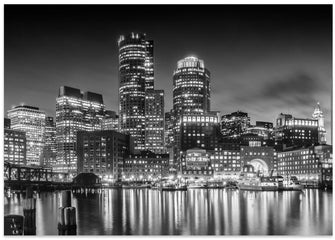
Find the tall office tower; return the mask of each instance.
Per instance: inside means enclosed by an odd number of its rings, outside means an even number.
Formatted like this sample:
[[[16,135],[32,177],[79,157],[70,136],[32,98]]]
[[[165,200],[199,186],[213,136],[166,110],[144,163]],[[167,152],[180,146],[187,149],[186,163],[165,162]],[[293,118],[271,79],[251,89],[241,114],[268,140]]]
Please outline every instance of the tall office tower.
[[[326,144],[326,133],[324,119],[323,111],[321,109],[319,102],[318,102],[316,107],[312,116],[313,119],[318,120],[318,140],[320,144]]]
[[[59,172],[64,172],[74,174],[76,174],[77,168],[76,143],[76,133],[80,130],[88,131],[101,130],[101,121],[103,117],[104,107],[102,95],[89,92],[82,93],[79,89],[63,86],[59,88],[59,94],[56,100],[56,138],[57,148],[56,163],[53,167],[54,171]]]
[[[239,136],[246,131],[246,130],[250,125],[250,118],[247,113],[239,111],[224,115],[221,118],[221,133],[226,137],[237,137]]]
[[[119,79],[120,83],[119,88],[119,105],[120,127],[120,132],[129,134],[134,137],[135,150],[145,150],[145,91],[148,89],[153,89],[153,42],[146,40],[145,34],[132,33],[124,36],[120,36],[118,43],[119,49]]]
[[[106,110],[104,114],[104,116],[101,122],[102,126],[101,127],[102,130],[112,130],[119,131],[119,117],[116,113],[115,111],[107,110]]]
[[[276,121],[275,134],[275,138],[278,151],[279,150],[284,150],[290,147],[307,147],[318,143],[318,120],[305,118],[296,118],[289,114],[284,114],[280,113]]]
[[[22,165],[26,165],[26,133],[22,131],[9,129],[10,128],[5,128],[4,131],[4,161],[9,163]]]
[[[26,161],[27,165],[40,165],[41,157],[44,145],[45,118],[45,112],[40,110],[36,107],[21,105],[23,106],[17,106],[12,109],[8,111],[8,117],[11,121],[11,129],[16,130],[22,131],[26,133],[26,151],[27,149],[26,157]]]
[[[195,57],[187,57],[177,62],[177,68],[174,72],[173,77],[173,107],[175,116],[179,116],[183,114],[200,114],[205,113],[210,111],[210,72],[205,68],[204,61]]]
[[[161,154],[165,152],[164,141],[164,131],[165,133],[164,124],[164,90],[147,90],[145,100],[145,148],[157,154]]]
[[[174,117],[172,109],[170,112],[166,112],[165,115],[165,145],[167,152],[169,152],[169,148],[171,148],[173,144],[174,140],[173,131],[174,121]]]
[[[152,40],[147,40],[145,44],[146,44],[146,48],[145,67],[145,73],[146,71],[145,80],[145,86],[146,90],[153,89],[154,89],[154,48],[153,46],[154,44]]]
[[[45,135],[44,133],[45,144],[43,150],[42,158],[41,161],[41,165],[48,167],[51,167],[55,165],[56,161],[56,126],[53,117],[46,117],[45,122]]]

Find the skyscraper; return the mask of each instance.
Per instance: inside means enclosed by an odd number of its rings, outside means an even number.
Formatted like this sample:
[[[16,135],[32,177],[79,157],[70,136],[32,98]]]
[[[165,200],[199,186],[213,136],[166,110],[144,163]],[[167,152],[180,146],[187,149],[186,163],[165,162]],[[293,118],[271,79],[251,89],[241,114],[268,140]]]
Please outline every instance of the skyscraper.
[[[41,161],[41,165],[48,167],[51,167],[55,165],[56,161],[56,126],[53,117],[46,117],[45,122],[45,129],[44,140],[45,144],[43,150],[42,158]]]
[[[174,72],[173,77],[173,107],[175,116],[179,116],[182,114],[198,114],[205,113],[210,111],[210,72],[205,68],[204,61],[195,57],[187,57],[177,62],[177,68]]]
[[[8,117],[11,121],[11,129],[16,130],[22,131],[26,133],[26,151],[27,149],[26,157],[26,161],[27,165],[40,165],[42,150],[43,152],[44,142],[45,120],[45,115],[44,111],[38,110],[40,109],[36,107],[21,105],[23,106],[17,106],[12,109],[8,111]]]
[[[104,107],[102,95],[90,92],[86,92],[82,93],[79,89],[63,86],[59,90],[59,94],[56,100],[56,138],[57,148],[56,163],[53,169],[58,172],[66,172],[74,174],[77,172],[76,140],[76,133],[80,130],[88,131],[101,130],[101,121],[103,117]]]
[[[324,119],[323,111],[321,109],[319,102],[318,102],[316,107],[312,116],[313,119],[318,120],[318,140],[320,144],[326,144],[326,133]]]
[[[153,89],[153,71],[151,71],[153,67],[153,45],[152,41],[147,42],[145,34],[132,33],[124,36],[120,36],[118,43],[119,49],[119,79],[120,83],[119,88],[119,105],[120,127],[120,131],[123,133],[129,133],[134,138],[135,150],[145,150],[145,93],[146,89]]]
[[[146,90],[145,109],[145,148],[157,154],[161,154],[165,152],[164,143],[164,131],[165,133],[164,124],[164,90]]]

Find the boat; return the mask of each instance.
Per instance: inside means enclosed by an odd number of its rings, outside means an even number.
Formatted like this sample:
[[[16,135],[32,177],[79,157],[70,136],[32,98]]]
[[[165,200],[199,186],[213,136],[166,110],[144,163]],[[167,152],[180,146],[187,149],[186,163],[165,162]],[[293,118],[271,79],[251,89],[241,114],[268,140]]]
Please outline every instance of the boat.
[[[167,186],[162,186],[161,189],[163,191],[185,191],[187,190],[187,186],[185,185],[165,185]]]
[[[285,182],[281,188],[280,186],[280,190],[297,191],[303,190],[304,188],[304,186],[300,184],[300,183],[296,177],[294,176],[292,176],[289,180],[285,181]]]
[[[187,187],[187,189],[202,189],[208,187],[204,184],[200,183],[190,183]]]
[[[122,189],[142,189],[148,188],[152,187],[148,184],[132,184],[130,185],[122,185]]]
[[[278,182],[277,182],[275,177],[260,177],[255,173],[247,172],[249,173],[243,172],[242,172],[238,181],[237,187],[241,190],[262,191],[276,191],[279,189],[278,186]]]

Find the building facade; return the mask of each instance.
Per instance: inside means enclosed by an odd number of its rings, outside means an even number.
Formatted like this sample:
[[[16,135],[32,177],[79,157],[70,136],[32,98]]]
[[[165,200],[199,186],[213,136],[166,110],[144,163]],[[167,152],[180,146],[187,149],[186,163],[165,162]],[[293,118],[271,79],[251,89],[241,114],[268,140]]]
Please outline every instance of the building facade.
[[[112,130],[119,131],[119,117],[116,113],[115,111],[106,110],[103,117],[101,121],[101,130]]]
[[[64,172],[72,174],[72,178],[77,172],[77,157],[76,155],[77,131],[92,131],[101,129],[101,123],[104,112],[104,107],[102,95],[89,92],[82,93],[79,89],[63,86],[59,88],[59,94],[56,100],[56,138],[57,148],[56,163],[53,167],[54,171],[59,172]]]
[[[179,134],[176,139],[177,148],[181,151],[185,151],[189,149],[196,148],[200,148],[208,150],[214,150],[217,145],[217,141],[219,140],[221,136],[219,128],[219,121],[216,114],[207,113],[209,114],[197,115],[183,115],[179,120],[177,126]]]
[[[204,149],[193,148],[195,149],[190,149],[185,152],[181,157],[181,171],[180,171],[183,177],[192,178],[209,178],[213,176],[214,171],[212,167],[210,158],[211,154],[207,151]]]
[[[165,148],[167,153],[171,152],[173,147],[174,141],[174,131],[173,133],[174,126],[174,117],[173,110],[169,111],[171,112],[166,112],[165,115],[165,141]]]
[[[132,33],[121,37],[120,37],[118,42],[119,50],[119,105],[120,127],[120,131],[123,133],[127,133],[134,137],[135,149],[140,150],[145,150],[145,94],[146,88],[151,89],[153,88],[153,72],[151,72],[151,61],[153,60],[152,51],[150,54],[151,44],[148,44],[145,34]]]
[[[318,120],[305,118],[296,118],[289,114],[283,114],[281,113],[276,120],[275,137],[277,147],[280,151],[290,147],[304,147],[309,146],[314,144],[318,144]]]
[[[162,154],[165,153],[164,134],[165,130],[164,127],[164,90],[147,90],[145,100],[145,146],[146,150],[148,150],[158,154]]]
[[[122,177],[123,181],[155,181],[162,178],[167,177],[169,173],[169,154],[156,154],[150,151],[143,151],[139,154],[131,154],[124,160]]]
[[[221,118],[221,133],[222,133],[224,137],[235,137],[235,138],[239,136],[246,131],[247,128],[250,127],[250,118],[247,113],[239,111],[224,115]]]
[[[45,144],[43,150],[42,156],[41,165],[47,167],[51,167],[55,165],[56,163],[56,126],[53,117],[46,117],[45,122],[45,130],[44,139]]]
[[[332,173],[332,146],[328,145],[321,145],[317,146],[312,146],[305,148],[300,148],[292,150],[282,152],[278,153],[278,174],[284,177],[290,177],[294,176],[298,178],[301,182],[309,183],[316,183],[318,184],[323,182],[332,178],[329,174],[329,170],[330,168]]]
[[[26,165],[26,133],[22,131],[14,130],[5,128],[4,131],[4,162],[8,162],[14,164],[22,165]]]
[[[180,116],[184,114],[199,114],[206,113],[210,111],[210,72],[205,68],[204,61],[195,57],[187,57],[177,62],[177,68],[174,72],[173,77],[173,108],[175,116]]]
[[[273,174],[273,173],[277,172],[277,153],[274,147],[267,146],[263,146],[262,147],[261,142],[254,141],[250,141],[248,146],[241,146],[240,156],[241,162],[241,168],[245,165],[251,165],[253,166],[255,171],[258,172],[264,176],[268,176]]]
[[[93,173],[99,176],[104,180],[110,179],[108,180],[116,181],[121,179],[123,163],[124,160],[128,155],[133,153],[134,146],[132,137],[112,130],[105,130],[101,131],[77,131],[77,154],[78,158],[77,171],[78,173]]]
[[[6,129],[10,129],[11,127],[11,122],[9,118],[4,118],[4,128]]]
[[[11,129],[16,130],[22,131],[26,133],[26,165],[40,165],[44,143],[45,121],[45,115],[44,111],[39,110],[39,108],[30,106],[26,106],[22,105],[23,106],[17,106],[8,111],[8,117],[11,122]]]

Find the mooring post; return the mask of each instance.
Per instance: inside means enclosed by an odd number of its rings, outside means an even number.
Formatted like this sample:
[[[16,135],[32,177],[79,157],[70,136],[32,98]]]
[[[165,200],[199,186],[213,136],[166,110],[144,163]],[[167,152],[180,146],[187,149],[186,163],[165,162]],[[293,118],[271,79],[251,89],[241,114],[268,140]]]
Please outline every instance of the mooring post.
[[[24,217],[21,215],[7,215],[5,216],[4,217],[4,235],[23,235],[24,227]]]
[[[61,201],[61,205],[58,210],[58,235],[76,235],[76,227],[77,229],[76,220],[76,208],[71,206],[71,191],[69,190],[67,191],[62,192]]]
[[[33,198],[33,193],[32,188],[31,186],[26,188],[26,197],[24,200],[23,204],[24,224],[24,235],[36,235],[36,200],[37,199]]]

